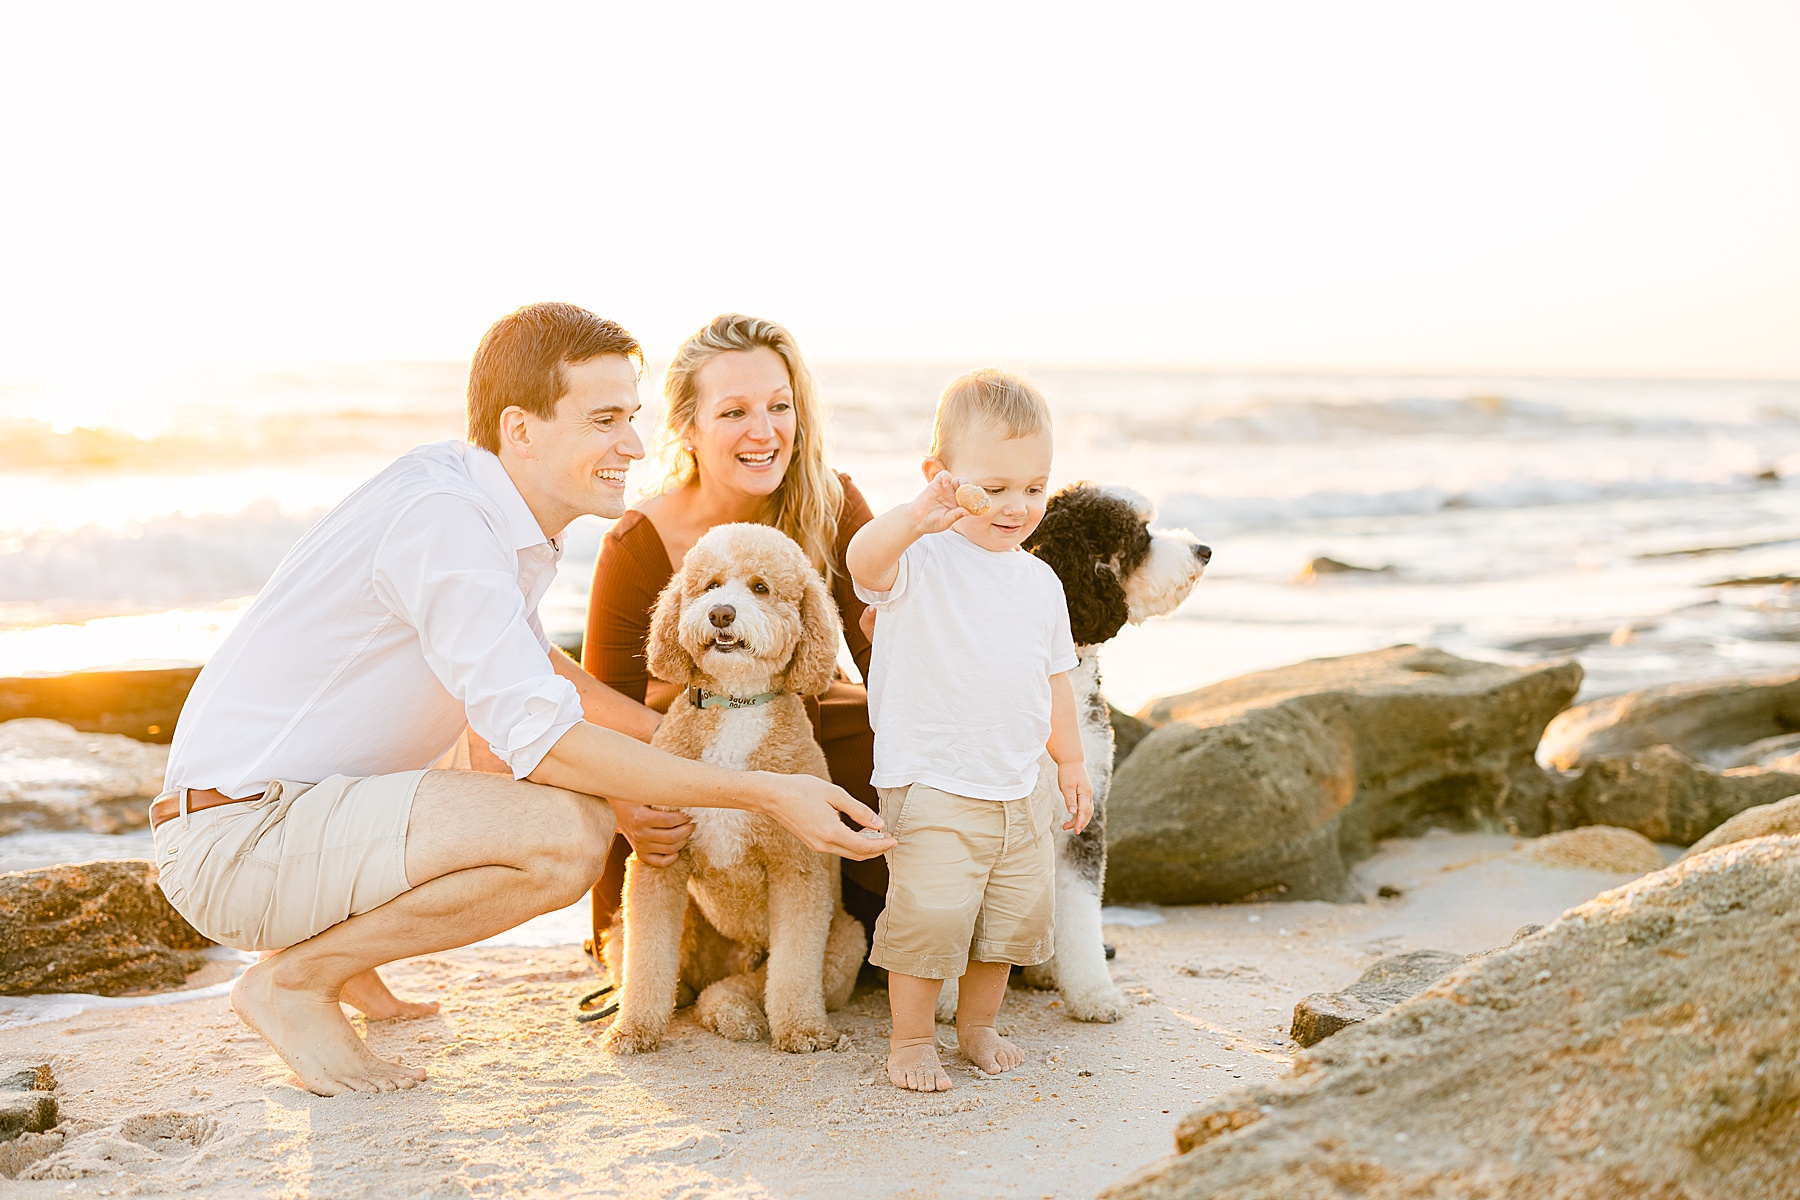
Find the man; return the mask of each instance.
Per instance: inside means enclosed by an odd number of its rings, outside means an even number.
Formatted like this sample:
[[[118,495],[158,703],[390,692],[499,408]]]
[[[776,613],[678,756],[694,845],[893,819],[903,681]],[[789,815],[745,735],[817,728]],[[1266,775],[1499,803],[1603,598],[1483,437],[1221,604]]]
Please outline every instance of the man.
[[[876,828],[880,819],[840,789],[812,777],[733,772],[673,757],[606,727],[609,721],[647,738],[642,710],[596,682],[546,640],[535,612],[562,552],[558,536],[580,514],[616,517],[624,511],[626,470],[644,451],[633,426],[641,348],[622,328],[569,304],[537,304],[508,315],[488,330],[472,363],[468,392],[469,442],[422,446],[399,459],[332,510],[293,550],[198,679],[177,727],[163,793],[151,808],[160,881],[172,904],[209,938],[247,950],[276,951],[246,971],[232,990],[233,1009],[274,1047],[306,1087],[321,1094],[412,1087],[426,1072],[375,1056],[345,1021],[340,998],[379,1018],[434,1010],[396,1000],[374,970],[386,961],[470,944],[579,899],[600,875],[617,824],[606,797],[633,804],[740,807],[774,816],[814,849],[867,859],[895,844],[847,829],[837,814]],[[508,767],[513,777],[429,770],[468,725]]]

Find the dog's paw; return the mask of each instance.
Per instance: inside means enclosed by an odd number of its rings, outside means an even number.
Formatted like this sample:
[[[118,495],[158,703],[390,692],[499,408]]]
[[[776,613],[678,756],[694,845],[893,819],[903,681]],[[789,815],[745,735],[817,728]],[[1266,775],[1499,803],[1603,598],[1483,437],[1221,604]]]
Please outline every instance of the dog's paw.
[[[601,1041],[602,1048],[616,1054],[637,1054],[654,1052],[661,1047],[664,1030],[625,1022],[620,1019],[607,1033]]]
[[[807,1053],[836,1048],[840,1034],[827,1023],[798,1022],[774,1029],[772,1040],[776,1049],[791,1053]]]
[[[768,1022],[761,1009],[753,1004],[741,1003],[723,1003],[711,1006],[702,1006],[699,1012],[700,1025],[717,1035],[729,1040],[745,1042],[766,1040],[769,1036]]]
[[[1064,1010],[1072,1019],[1086,1022],[1111,1023],[1120,1020],[1130,1009],[1129,1003],[1116,987],[1108,986],[1083,992],[1065,988],[1063,992]]]
[[[1038,990],[1056,990],[1058,986],[1057,976],[1049,963],[1025,967],[1022,974],[1022,980],[1026,987]]]

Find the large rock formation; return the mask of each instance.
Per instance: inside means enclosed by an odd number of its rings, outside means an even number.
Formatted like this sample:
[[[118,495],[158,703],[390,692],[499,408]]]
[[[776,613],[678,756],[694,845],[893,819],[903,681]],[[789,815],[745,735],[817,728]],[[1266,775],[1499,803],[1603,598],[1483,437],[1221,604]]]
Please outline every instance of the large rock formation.
[[[204,961],[203,949],[211,944],[171,907],[157,886],[154,864],[143,860],[89,862],[0,875],[0,995],[76,992],[116,995],[124,992],[177,987]]]
[[[169,749],[117,735],[79,732],[64,723],[45,719],[20,719],[0,723],[0,836],[32,829],[84,829],[102,834],[146,826],[148,804],[161,790]]]
[[[1692,857],[1723,846],[1757,837],[1800,835],[1800,794],[1743,811],[1720,825],[1696,843],[1682,857]]]
[[[20,718],[45,718],[64,722],[79,730],[123,735],[146,741],[167,743],[171,740],[179,713],[200,670],[198,666],[142,670],[86,671],[53,676],[0,678],[0,722]]]
[[[1590,758],[1573,774],[1563,780],[1553,807],[1553,822],[1557,828],[1605,824],[1633,830],[1657,842],[1692,844],[1729,818],[1745,810],[1800,793],[1800,775],[1760,768],[1711,769],[1671,745],[1656,745],[1638,751]]]
[[[1692,758],[1716,767],[1746,766],[1739,751],[1746,746],[1800,732],[1800,674],[1755,676],[1667,686],[1607,697],[1569,709],[1550,723],[1543,738],[1542,757],[1552,765],[1568,771],[1601,758],[1622,756],[1666,744]]]
[[[1439,826],[1463,828],[1491,825],[1534,836],[1550,830],[1555,783],[1533,760],[1542,729],[1575,696],[1582,670],[1572,662],[1524,669],[1464,660],[1435,649],[1402,646],[1372,653],[1309,662],[1243,677],[1153,703],[1138,715],[1156,727],[1120,766],[1108,799],[1108,898],[1171,903],[1230,901],[1258,895],[1337,900],[1353,898],[1345,863],[1369,853],[1375,840]]]
[[[1371,1200],[1486,1198],[1727,1200],[1795,1195],[1800,1171],[1800,980],[1791,949],[1800,935],[1800,837],[1744,841],[1676,864],[1578,907],[1539,933],[1465,965],[1420,995],[1301,1054],[1289,1078],[1229,1095],[1184,1118],[1177,1131],[1178,1155],[1103,1193],[1112,1200],[1308,1200],[1352,1195]]]

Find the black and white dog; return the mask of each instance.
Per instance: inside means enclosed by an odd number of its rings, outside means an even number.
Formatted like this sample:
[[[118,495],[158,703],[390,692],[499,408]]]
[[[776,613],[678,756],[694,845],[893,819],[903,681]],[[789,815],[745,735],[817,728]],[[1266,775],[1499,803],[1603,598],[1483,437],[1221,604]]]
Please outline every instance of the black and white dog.
[[[1101,925],[1101,903],[1106,861],[1106,800],[1112,777],[1114,742],[1108,704],[1101,692],[1099,649],[1125,625],[1174,611],[1192,592],[1210,560],[1211,550],[1186,530],[1150,530],[1155,506],[1130,488],[1079,483],[1052,496],[1042,521],[1025,546],[1056,571],[1064,591],[1079,662],[1071,674],[1081,726],[1085,758],[1093,784],[1094,818],[1080,835],[1058,828],[1054,958],[1025,972],[1028,985],[1060,990],[1068,1014],[1079,1021],[1118,1021],[1128,1007],[1107,969]],[[956,980],[949,980],[940,995],[939,1019],[954,1020]]]

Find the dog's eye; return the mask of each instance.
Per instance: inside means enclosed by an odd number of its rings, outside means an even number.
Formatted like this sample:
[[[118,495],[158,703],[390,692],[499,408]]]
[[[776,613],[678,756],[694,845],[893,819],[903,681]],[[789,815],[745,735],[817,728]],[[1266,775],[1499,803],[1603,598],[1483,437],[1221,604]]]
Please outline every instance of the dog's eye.
[[[718,579],[713,579],[706,584],[703,590],[708,591],[716,589],[722,586],[722,581]]]
[[[769,589],[766,583],[760,579],[753,578],[750,585],[753,593],[760,595],[769,594]]]

